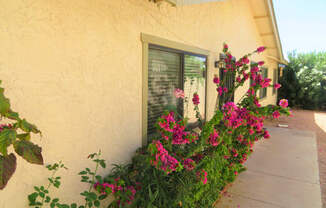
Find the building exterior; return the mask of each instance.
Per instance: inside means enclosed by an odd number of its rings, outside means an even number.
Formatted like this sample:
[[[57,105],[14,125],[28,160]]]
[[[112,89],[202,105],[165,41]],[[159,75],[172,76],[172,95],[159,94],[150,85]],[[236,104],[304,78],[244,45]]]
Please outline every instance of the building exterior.
[[[146,0],[36,0],[32,1],[16,0],[0,0],[0,78],[6,91],[6,96],[11,99],[12,108],[29,120],[35,123],[43,133],[43,138],[32,138],[35,142],[42,146],[45,163],[51,163],[62,160],[70,170],[60,173],[64,176],[61,191],[53,193],[68,202],[81,200],[79,194],[85,187],[81,184],[77,172],[86,167],[92,165],[87,159],[87,155],[101,149],[104,157],[110,163],[119,163],[128,161],[136,149],[146,142],[147,135],[156,114],[160,114],[160,107],[156,110],[157,104],[177,104],[170,96],[175,87],[185,88],[186,96],[197,90],[201,98],[201,107],[203,115],[209,118],[213,114],[217,93],[212,81],[214,76],[219,74],[219,69],[215,67],[223,42],[227,42],[234,56],[239,57],[261,46],[267,46],[267,50],[263,55],[254,57],[257,61],[264,60],[266,64],[266,76],[275,80],[277,76],[278,64],[284,62],[271,0],[226,0],[222,1],[192,0],[163,0],[154,2]],[[28,164],[19,158],[16,172],[4,190],[0,191],[0,208],[27,207],[27,194],[33,191],[33,186],[46,183],[48,174],[44,167]],[[270,88],[263,93],[262,104],[276,104],[276,92]],[[235,93],[234,99],[236,103],[248,89],[249,82]],[[184,104],[182,109],[193,109]],[[105,175],[109,170],[100,172]]]

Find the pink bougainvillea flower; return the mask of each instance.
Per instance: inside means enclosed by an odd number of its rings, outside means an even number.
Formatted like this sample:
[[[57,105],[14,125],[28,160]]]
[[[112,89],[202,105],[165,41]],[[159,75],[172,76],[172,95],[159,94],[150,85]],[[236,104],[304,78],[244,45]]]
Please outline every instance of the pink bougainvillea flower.
[[[213,146],[217,146],[219,143],[218,138],[220,137],[217,131],[214,129],[214,131],[209,137],[209,143]]]
[[[174,96],[177,98],[182,98],[183,99],[185,95],[184,96],[184,91],[180,89],[176,88],[174,91]]]
[[[169,155],[168,151],[164,148],[161,142],[156,140],[153,140],[152,143],[156,150],[153,152],[157,152],[156,153],[152,153],[152,157],[156,159],[152,162],[152,165],[162,170],[168,174],[174,171],[176,171],[176,169],[179,165],[179,164],[178,160],[170,155]]]
[[[278,111],[274,111],[272,115],[274,119],[276,119],[280,117],[280,113]]]
[[[267,47],[262,46],[260,47],[258,47],[256,51],[259,53],[263,52],[266,48]]]
[[[236,80],[239,84],[242,80],[240,76],[237,76]]]
[[[223,48],[226,49],[228,49],[229,48],[227,44],[225,42]]]
[[[253,96],[255,93],[254,89],[253,88],[249,88],[249,90],[247,92],[248,94]]]
[[[224,87],[223,90],[223,92],[228,92],[228,88]]]
[[[245,80],[249,79],[249,74],[244,71],[242,74],[243,74]]]
[[[223,88],[221,86],[217,88],[217,91],[220,97],[223,93]]]
[[[258,100],[259,99],[254,98],[254,103],[257,107],[261,107],[261,105]]]
[[[263,61],[259,61],[258,64],[259,66],[263,66],[265,62]]]
[[[216,76],[215,76],[213,80],[213,81],[215,84],[219,84],[220,82],[219,78]]]
[[[270,138],[270,135],[268,131],[266,130],[264,133],[263,137],[266,139]]]
[[[279,101],[279,105],[283,108],[286,108],[288,105],[288,100],[286,99],[282,99]]]
[[[281,86],[281,84],[277,83],[275,85],[274,83],[274,88],[277,89],[279,89]]]
[[[250,129],[248,131],[250,135],[254,134],[254,130]]]
[[[193,99],[192,100],[194,105],[198,105],[200,103],[198,94],[196,93],[193,94]]]
[[[183,163],[184,168],[189,171],[193,170],[195,167],[195,161],[189,158],[187,159],[185,159]]]
[[[236,171],[233,172],[235,173],[233,174],[238,175],[238,172]]]
[[[255,66],[253,66],[254,67],[251,67],[250,71],[252,72],[250,73],[255,73],[259,71],[259,67]]]
[[[197,174],[196,174],[199,179],[201,180],[204,185],[207,183],[207,173],[203,168],[202,170],[197,172]]]
[[[261,84],[262,88],[266,88],[266,87],[270,86],[271,79],[267,78],[265,78]]]
[[[250,61],[249,60],[247,57],[243,57],[245,58],[242,58],[242,63],[245,64],[249,64]]]

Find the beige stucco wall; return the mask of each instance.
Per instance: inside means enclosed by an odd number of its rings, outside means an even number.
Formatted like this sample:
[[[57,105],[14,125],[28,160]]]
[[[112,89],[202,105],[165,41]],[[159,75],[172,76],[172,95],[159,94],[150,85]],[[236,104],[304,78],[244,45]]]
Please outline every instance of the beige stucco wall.
[[[208,67],[208,112],[212,114],[216,96],[215,88],[211,81],[217,70],[212,66],[224,41],[229,44],[234,55],[238,57],[244,53],[253,50],[262,44],[251,14],[251,9],[246,0],[235,0],[180,7],[172,7],[164,2],[159,6],[145,0],[0,0],[0,77],[6,90],[6,95],[10,97],[13,109],[20,112],[22,116],[35,123],[43,132],[44,138],[34,137],[34,141],[43,147],[45,163],[52,163],[59,160],[64,161],[69,170],[64,172],[62,189],[56,194],[64,201],[68,202],[81,200],[79,194],[85,186],[80,183],[77,174],[83,168],[92,164],[85,157],[101,148],[104,157],[110,164],[129,160],[134,150],[141,145],[142,85],[142,44],[140,38],[141,32],[202,48],[211,51]],[[17,170],[4,191],[0,191],[0,208],[20,208],[27,207],[26,195],[33,191],[33,185],[39,185],[46,182],[47,172],[43,167],[28,164],[19,158]],[[271,102],[275,99],[270,97],[263,102]]]

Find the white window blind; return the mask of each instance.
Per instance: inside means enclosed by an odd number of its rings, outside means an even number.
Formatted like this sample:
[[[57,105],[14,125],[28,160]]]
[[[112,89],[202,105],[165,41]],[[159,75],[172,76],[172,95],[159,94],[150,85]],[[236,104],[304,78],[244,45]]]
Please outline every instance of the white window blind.
[[[189,123],[196,123],[195,112],[193,112],[194,107],[192,103],[192,97],[195,92],[197,92],[200,98],[200,103],[198,106],[200,110],[202,118],[205,118],[206,81],[206,57],[191,54],[184,52],[171,49],[167,49],[156,46],[150,46],[149,50],[148,65],[148,103],[147,134],[150,138],[156,131],[155,124],[158,118],[168,109],[173,109],[179,111],[177,112],[187,118]],[[176,88],[183,89],[185,93],[186,100],[188,102],[183,102],[184,100],[176,99],[174,95],[174,91]]]

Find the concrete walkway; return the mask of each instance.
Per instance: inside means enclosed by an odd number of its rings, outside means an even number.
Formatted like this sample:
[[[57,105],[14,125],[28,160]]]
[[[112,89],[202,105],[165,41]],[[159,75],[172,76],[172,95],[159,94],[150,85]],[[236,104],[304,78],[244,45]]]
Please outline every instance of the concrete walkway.
[[[268,140],[264,140],[257,143],[251,156],[246,164],[248,170],[240,174],[232,186],[228,191],[229,195],[223,196],[216,208],[303,208],[322,208],[317,154],[316,135],[311,132],[278,128],[269,128],[272,137]]]

